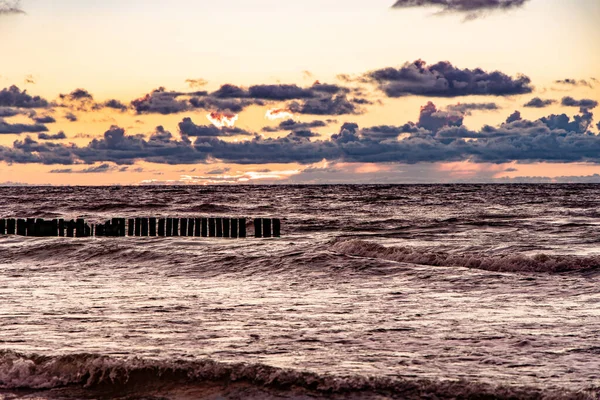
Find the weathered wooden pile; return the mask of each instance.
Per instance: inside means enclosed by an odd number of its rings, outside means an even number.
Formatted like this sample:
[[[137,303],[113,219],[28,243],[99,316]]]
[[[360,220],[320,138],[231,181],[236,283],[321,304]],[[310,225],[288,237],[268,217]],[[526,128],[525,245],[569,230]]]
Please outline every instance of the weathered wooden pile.
[[[136,218],[113,218],[102,224],[89,224],[83,219],[68,220],[60,219],[47,220],[30,218],[26,219],[0,219],[0,234],[40,237],[88,237],[92,236],[101,237],[171,237],[175,236],[196,237],[247,238],[247,218],[225,218],[221,217],[209,218],[170,218],[138,217]],[[261,218],[255,218],[250,227],[254,227],[254,237],[260,238],[281,237],[281,219]]]

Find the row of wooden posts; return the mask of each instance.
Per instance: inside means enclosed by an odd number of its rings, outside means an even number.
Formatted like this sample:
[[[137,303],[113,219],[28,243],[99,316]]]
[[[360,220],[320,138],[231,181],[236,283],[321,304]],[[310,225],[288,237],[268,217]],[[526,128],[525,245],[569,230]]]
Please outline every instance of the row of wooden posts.
[[[58,219],[49,220],[39,219],[0,219],[0,234],[40,237],[123,237],[127,236],[152,237],[158,236],[162,237],[183,236],[198,237],[247,238],[247,218],[155,218],[139,217],[137,218],[113,218],[103,224],[89,224],[83,219],[70,220]],[[281,219],[261,218],[255,218],[253,222],[254,232],[254,237],[258,238],[281,237]]]

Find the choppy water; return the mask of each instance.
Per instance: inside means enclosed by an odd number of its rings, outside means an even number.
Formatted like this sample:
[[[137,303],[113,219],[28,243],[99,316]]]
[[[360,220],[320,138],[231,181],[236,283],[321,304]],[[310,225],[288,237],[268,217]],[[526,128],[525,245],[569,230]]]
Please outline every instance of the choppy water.
[[[442,185],[436,186],[187,187],[127,188],[0,188],[0,217],[84,217],[97,223],[113,216],[209,216],[282,217],[282,239],[129,238],[44,238],[0,237],[0,398],[328,398],[421,398],[425,396],[479,398],[485,394],[501,398],[600,398],[600,185],[526,185],[520,186]]]

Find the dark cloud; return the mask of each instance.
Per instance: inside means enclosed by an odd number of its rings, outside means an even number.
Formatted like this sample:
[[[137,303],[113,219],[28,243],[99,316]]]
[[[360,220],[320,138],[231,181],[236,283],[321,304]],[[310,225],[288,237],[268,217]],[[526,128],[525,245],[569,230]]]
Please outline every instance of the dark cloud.
[[[44,132],[48,131],[47,127],[41,124],[23,124],[21,123],[11,124],[7,122],[0,118],[0,134],[10,134],[33,133]]]
[[[266,127],[262,129],[265,132],[293,131],[298,130],[309,130],[315,128],[323,127],[327,126],[327,123],[323,121],[317,120],[310,122],[302,122],[296,121],[292,119],[282,121],[277,127]]]
[[[61,131],[56,134],[51,134],[41,133],[38,135],[38,139],[41,140],[58,140],[65,139],[67,138],[66,134],[62,131]]]
[[[191,128],[203,130],[193,143],[186,135],[179,141],[161,127],[148,139],[141,135],[126,135],[124,129],[117,127],[110,128],[101,139],[96,139],[84,147],[48,142],[40,143],[28,137],[21,141],[15,141],[12,147],[0,147],[0,160],[15,163],[78,164],[114,163],[128,166],[139,160],[158,163],[177,164],[191,164],[219,160],[228,163],[248,164],[289,163],[311,164],[325,159],[335,162],[403,163],[408,164],[459,161],[469,160],[475,162],[495,163],[518,162],[600,162],[600,138],[589,131],[593,117],[587,109],[581,109],[579,114],[572,118],[564,114],[550,116],[536,120],[524,120],[517,112],[500,126],[485,126],[479,130],[471,130],[463,125],[432,123],[435,131],[413,124],[410,133],[403,127],[383,126],[360,129],[356,123],[346,123],[328,140],[313,140],[311,131],[298,131],[279,138],[266,138],[256,135],[249,140],[233,142],[209,135],[200,127],[190,124]],[[432,118],[439,110],[427,105],[423,117]]]
[[[5,118],[12,117],[18,115],[20,115],[22,112],[19,110],[14,108],[4,107],[0,107],[0,118]]]
[[[519,111],[515,111],[507,118],[505,123],[508,124],[521,120],[522,120],[521,114]]]
[[[93,100],[93,97],[87,90],[78,88],[80,89],[76,89],[69,94],[61,94],[58,96],[62,99],[73,101],[88,99],[89,100]]]
[[[163,115],[179,113],[196,109],[203,109],[209,111],[227,111],[238,113],[247,107],[253,104],[263,105],[261,101],[254,100],[247,97],[247,92],[242,89],[232,85],[224,85],[218,90],[210,94],[204,91],[200,91],[189,93],[171,91],[167,91],[163,86],[142,97],[131,102],[132,106],[138,114],[158,113]]]
[[[206,172],[207,175],[222,175],[227,173],[231,171],[231,168],[224,168],[220,169],[217,169]]]
[[[48,106],[48,101],[38,96],[32,96],[28,94],[26,90],[20,90],[17,86],[13,85],[0,91],[0,107],[9,107],[32,108],[43,108]]]
[[[75,170],[71,168],[61,169],[54,169],[49,172],[52,173],[103,173],[112,171],[118,169],[117,167],[105,163],[100,165],[87,168],[79,170]]]
[[[393,68],[388,68],[372,71],[366,75],[366,79],[378,83],[380,89],[390,97],[399,97],[407,95],[415,95],[445,97],[451,97],[473,95],[488,95],[503,96],[523,94],[532,92],[531,80],[527,76],[519,75],[514,78],[498,71],[487,72],[479,68],[473,69],[458,69],[448,62],[441,62],[428,66],[425,61],[419,60],[406,64],[399,69]]]
[[[535,108],[544,108],[553,104],[557,103],[557,101],[552,99],[542,99],[538,97],[535,97],[525,104],[524,103],[524,107]]]
[[[505,11],[521,7],[529,0],[397,0],[392,8],[410,8],[433,7],[439,8],[441,13],[459,13],[464,14],[466,19],[473,19],[481,16],[493,11]]]
[[[248,92],[249,96],[260,99],[282,101],[287,100],[313,98],[315,94],[312,90],[303,88],[296,85],[256,85],[250,87]]]
[[[65,118],[71,122],[76,122],[78,119],[78,117],[74,114],[72,112],[68,112],[65,114]]]
[[[568,79],[556,80],[555,83],[560,84],[574,86],[585,86],[591,88],[593,87],[591,83],[585,80],[579,80],[567,78]]]
[[[492,102],[486,103],[459,103],[455,105],[450,105],[445,108],[449,111],[459,112],[465,115],[469,115],[471,111],[476,111],[474,110],[483,111],[493,111],[501,109],[497,104]]]
[[[138,114],[151,113],[157,113],[165,115],[177,113],[189,110],[189,103],[185,100],[177,100],[177,97],[181,96],[182,94],[178,92],[167,92],[164,87],[156,89],[143,97],[132,101],[131,104],[132,106]]]
[[[291,102],[288,108],[291,112],[300,114],[321,115],[336,115],[359,114],[363,112],[356,104],[356,103],[348,99],[346,95],[342,94],[337,96],[306,99],[302,102]]]
[[[47,115],[45,116],[33,116],[32,118],[36,123],[41,124],[55,123],[57,121],[56,120],[53,116]]]
[[[205,97],[194,97],[189,100],[190,103],[193,108],[203,109],[209,111],[217,110],[219,112],[229,112],[238,113],[242,111],[247,107],[254,104],[259,105],[263,105],[263,102],[249,99],[221,98],[207,96]]]
[[[598,106],[598,102],[595,100],[589,99],[585,99],[577,100],[571,97],[567,96],[568,97],[563,97],[561,104],[564,106],[574,107],[587,108],[592,109]]]
[[[120,101],[115,99],[112,99],[107,101],[102,105],[107,108],[115,109],[123,111],[127,110],[127,106]]]
[[[420,116],[417,125],[418,127],[426,129],[430,131],[437,131],[446,126],[461,126],[463,123],[463,113],[456,111],[444,111],[438,110],[436,106],[432,102],[428,102],[428,104],[421,108]]]
[[[238,136],[240,135],[245,136],[252,135],[251,133],[239,128],[218,128],[213,125],[198,125],[194,124],[191,118],[185,118],[178,124],[181,135],[192,137],[215,137]]]
[[[211,97],[222,98],[244,98],[249,97],[249,92],[243,88],[230,84],[225,84],[220,87],[217,91],[211,93]]]
[[[25,13],[21,7],[20,2],[21,1],[15,0],[0,0],[0,16],[4,15],[8,15],[25,14]]]

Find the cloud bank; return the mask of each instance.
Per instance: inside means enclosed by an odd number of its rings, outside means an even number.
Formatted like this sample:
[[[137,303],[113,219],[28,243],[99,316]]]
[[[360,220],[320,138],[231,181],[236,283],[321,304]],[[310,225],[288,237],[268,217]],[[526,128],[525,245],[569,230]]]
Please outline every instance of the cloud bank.
[[[171,164],[192,164],[218,160],[225,163],[246,164],[291,163],[310,164],[324,160],[353,163],[402,163],[406,164],[463,161],[487,163],[528,162],[587,162],[600,163],[600,137],[589,131],[594,116],[588,109],[581,109],[579,114],[571,118],[564,114],[552,115],[532,121],[522,119],[519,112],[514,113],[500,126],[485,126],[479,130],[470,130],[462,124],[462,115],[454,111],[440,110],[431,102],[422,108],[417,124],[411,123],[400,126],[375,126],[361,129],[356,123],[346,123],[328,140],[313,140],[316,135],[308,130],[295,131],[279,138],[266,138],[255,134],[248,139],[235,142],[224,140],[220,136],[231,136],[231,131],[196,125],[188,118],[180,123],[181,140],[160,126],[147,140],[144,135],[127,135],[123,128],[115,126],[105,132],[103,138],[94,140],[86,146],[67,145],[49,142],[41,143],[28,137],[14,142],[13,147],[0,147],[0,160],[11,163],[73,164],[82,163],[90,164],[110,162],[127,165],[143,160],[149,162]]]

